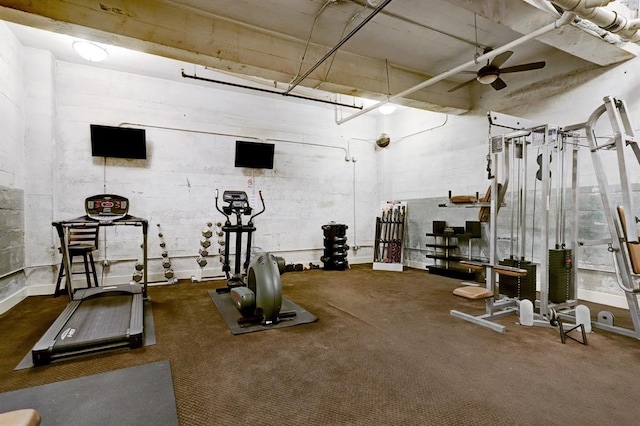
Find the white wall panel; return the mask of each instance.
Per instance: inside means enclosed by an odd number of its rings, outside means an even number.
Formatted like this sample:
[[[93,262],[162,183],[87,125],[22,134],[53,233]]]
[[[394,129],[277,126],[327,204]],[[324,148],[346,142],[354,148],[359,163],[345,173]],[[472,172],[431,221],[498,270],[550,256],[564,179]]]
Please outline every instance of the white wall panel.
[[[288,262],[319,263],[323,224],[334,221],[349,225],[349,239],[357,241],[360,232],[363,240],[371,242],[378,204],[376,184],[375,117],[365,117],[350,125],[336,126],[332,106],[224,89],[217,86],[177,82],[59,62],[56,66],[55,147],[58,159],[55,166],[56,220],[81,216],[84,198],[104,191],[129,197],[131,204],[130,214],[149,219],[149,249],[151,273],[162,272],[157,223],[161,227],[170,257],[183,268],[195,270],[201,231],[208,221],[219,221],[223,218],[214,208],[214,190],[245,190],[256,203],[259,190],[263,192],[267,211],[256,219],[255,246],[286,254]],[[91,156],[89,124],[118,125],[123,124],[146,129],[148,160],[103,159]],[[125,276],[133,271],[131,261],[139,256],[140,231],[120,228],[105,229],[98,258],[114,261],[106,271],[108,276]],[[262,141],[275,144],[274,170],[234,168],[235,140]],[[219,263],[211,258],[210,267],[219,269]],[[218,252],[214,238],[210,253]],[[357,162],[345,161],[356,155]],[[365,255],[354,251],[354,257]],[[354,188],[359,198],[355,201]]]

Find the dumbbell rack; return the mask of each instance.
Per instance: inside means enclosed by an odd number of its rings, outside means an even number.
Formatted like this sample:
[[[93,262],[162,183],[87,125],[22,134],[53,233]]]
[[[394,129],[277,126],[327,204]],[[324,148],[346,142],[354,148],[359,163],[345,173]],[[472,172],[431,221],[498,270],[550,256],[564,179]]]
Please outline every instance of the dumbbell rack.
[[[161,249],[162,263],[164,270],[163,274],[166,279],[168,284],[177,284],[177,279],[172,268],[172,264],[166,247],[166,243],[164,239],[164,235],[162,231],[160,223],[157,224],[158,232],[158,236],[160,240],[159,245]]]
[[[214,231],[212,222],[207,222],[206,226],[201,233],[203,238],[200,241],[200,248],[198,252],[199,256],[195,259],[199,267],[196,274],[190,277],[192,282],[199,282],[208,279],[217,279],[222,277],[222,275],[204,276],[204,269],[208,263],[207,257],[211,256],[212,244],[211,239],[213,236],[222,237],[223,235],[221,222],[216,222]],[[223,257],[224,250],[220,247],[217,249],[221,264],[224,260]],[[218,241],[218,245],[223,246],[225,241],[221,239]]]

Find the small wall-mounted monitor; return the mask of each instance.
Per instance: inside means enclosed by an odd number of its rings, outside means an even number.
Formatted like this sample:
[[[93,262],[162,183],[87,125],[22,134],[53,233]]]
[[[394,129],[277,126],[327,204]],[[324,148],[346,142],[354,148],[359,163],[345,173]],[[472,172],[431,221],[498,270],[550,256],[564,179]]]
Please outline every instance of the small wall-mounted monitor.
[[[91,136],[92,157],[109,157],[135,159],[146,159],[146,134],[144,129],[140,129],[90,124]]]
[[[243,141],[236,141],[235,160],[235,167],[240,167],[264,169],[273,169],[274,159],[274,144]]]

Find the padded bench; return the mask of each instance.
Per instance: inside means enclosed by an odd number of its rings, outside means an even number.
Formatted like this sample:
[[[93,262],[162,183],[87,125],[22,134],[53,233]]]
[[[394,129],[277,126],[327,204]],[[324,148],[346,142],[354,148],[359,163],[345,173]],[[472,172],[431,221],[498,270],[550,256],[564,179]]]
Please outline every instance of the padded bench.
[[[482,270],[489,266],[494,269],[496,273],[509,276],[516,277],[526,276],[528,270],[501,265],[488,265],[480,262],[468,261],[460,261],[459,263],[470,269],[478,270]],[[454,289],[453,294],[462,297],[473,300],[484,299],[494,296],[493,292],[483,287],[475,286],[465,286]]]
[[[40,425],[41,419],[39,414],[36,410],[32,409],[19,409],[21,410],[9,411],[11,412],[0,413],[0,426],[36,426]]]

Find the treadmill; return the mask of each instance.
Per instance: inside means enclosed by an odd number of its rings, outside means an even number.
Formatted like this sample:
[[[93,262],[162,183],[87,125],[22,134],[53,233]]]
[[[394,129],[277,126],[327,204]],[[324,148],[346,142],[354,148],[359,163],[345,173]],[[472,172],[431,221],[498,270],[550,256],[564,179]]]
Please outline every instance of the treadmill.
[[[148,220],[128,215],[129,203],[127,198],[111,194],[103,194],[90,197],[85,200],[86,215],[70,220],[51,223],[56,229],[60,239],[63,262],[66,272],[66,287],[71,301],[32,349],[33,365],[44,365],[63,358],[117,348],[142,346],[144,337],[144,302],[147,298],[147,242]],[[68,249],[68,230],[74,226],[94,225],[102,226],[141,226],[143,235],[143,284],[133,282],[126,284],[75,289],[72,286],[70,260]]]

